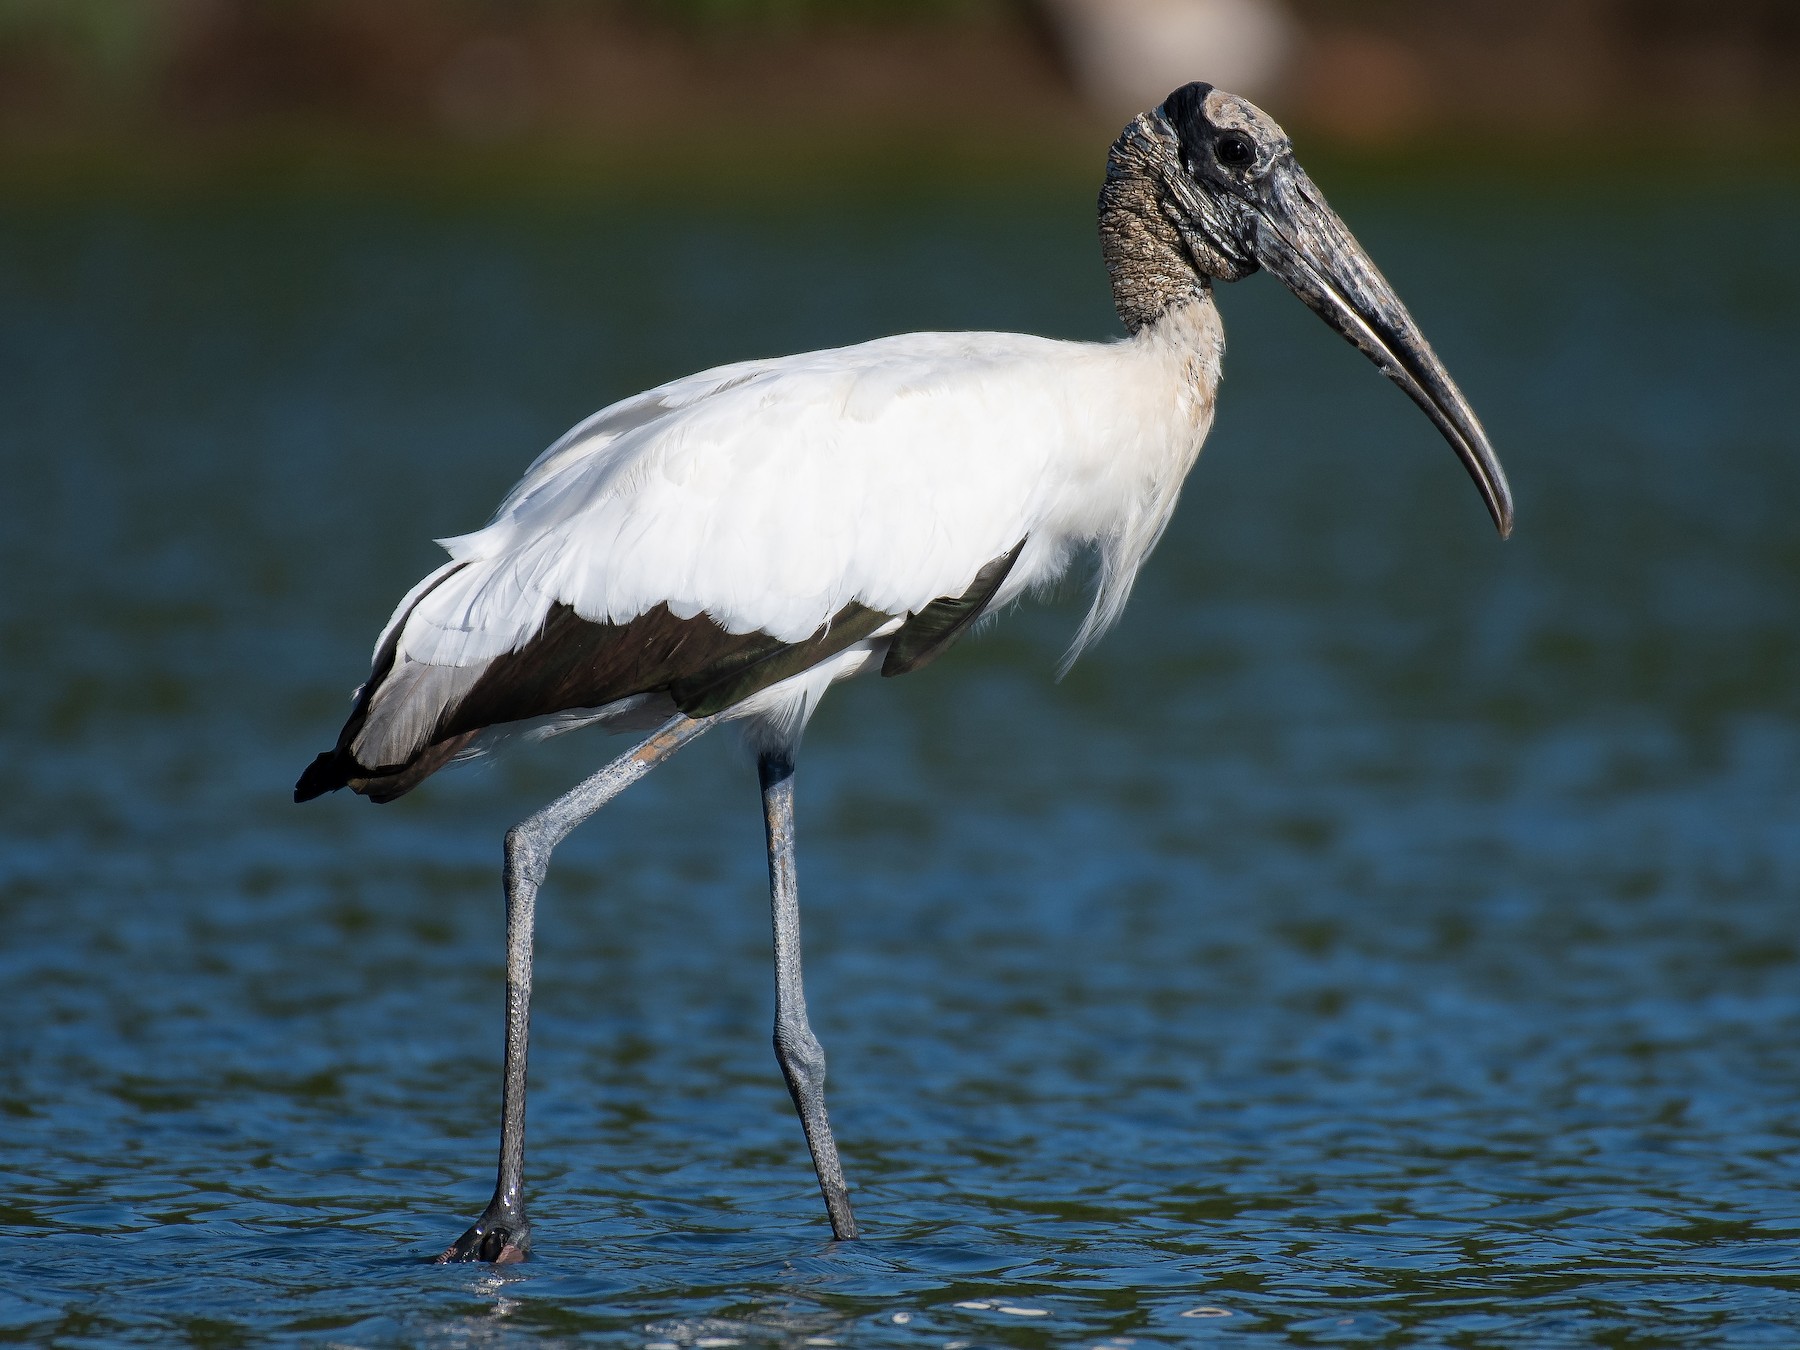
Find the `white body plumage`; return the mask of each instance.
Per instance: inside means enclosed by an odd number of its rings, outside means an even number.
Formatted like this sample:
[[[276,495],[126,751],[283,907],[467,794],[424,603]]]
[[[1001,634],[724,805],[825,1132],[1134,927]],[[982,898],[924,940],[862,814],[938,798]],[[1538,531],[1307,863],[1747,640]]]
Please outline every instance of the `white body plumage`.
[[[1096,636],[1122,609],[1137,570],[1163,530],[1211,423],[1223,334],[1211,297],[1202,293],[1126,340],[1092,344],[1003,333],[917,333],[801,355],[728,365],[664,384],[591,415],[540,455],[483,530],[442,541],[452,560],[402,600],[376,649],[395,639],[395,665],[375,693],[355,751],[364,764],[403,763],[495,658],[526,645],[558,601],[590,621],[620,624],[663,604],[679,619],[705,614],[729,633],[763,633],[790,643],[810,638],[851,602],[895,616],[873,635],[729,709],[759,745],[794,736],[828,684],[869,668],[906,616],[967,588],[983,566],[1025,542],[989,610],[1057,580],[1085,546],[1099,550],[1098,591],[1072,652]],[[530,725],[540,733],[598,722],[633,728],[661,721],[674,710],[665,700],[636,697],[602,708],[565,712]]]

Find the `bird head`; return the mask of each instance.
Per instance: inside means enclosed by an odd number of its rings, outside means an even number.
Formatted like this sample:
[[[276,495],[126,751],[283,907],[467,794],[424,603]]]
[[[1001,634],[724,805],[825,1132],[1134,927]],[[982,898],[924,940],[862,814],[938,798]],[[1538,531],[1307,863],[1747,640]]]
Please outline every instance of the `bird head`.
[[[1115,145],[1102,198],[1102,234],[1136,234],[1140,247],[1108,238],[1108,256],[1122,313],[1169,299],[1168,282],[1141,244],[1160,236],[1176,247],[1197,283],[1234,281],[1265,268],[1403,389],[1432,421],[1466,466],[1503,538],[1512,531],[1511,489],[1477,417],[1396,294],[1297,162],[1285,132],[1250,102],[1200,82],[1177,89],[1158,108],[1135,119]]]

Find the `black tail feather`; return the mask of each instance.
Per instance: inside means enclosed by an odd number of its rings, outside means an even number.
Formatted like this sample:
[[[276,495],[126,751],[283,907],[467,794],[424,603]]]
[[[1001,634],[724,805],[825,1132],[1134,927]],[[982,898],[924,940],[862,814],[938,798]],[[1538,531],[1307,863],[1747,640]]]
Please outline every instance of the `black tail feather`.
[[[348,785],[358,766],[341,749],[320,753],[306,768],[295,785],[294,798],[296,802],[305,802]]]

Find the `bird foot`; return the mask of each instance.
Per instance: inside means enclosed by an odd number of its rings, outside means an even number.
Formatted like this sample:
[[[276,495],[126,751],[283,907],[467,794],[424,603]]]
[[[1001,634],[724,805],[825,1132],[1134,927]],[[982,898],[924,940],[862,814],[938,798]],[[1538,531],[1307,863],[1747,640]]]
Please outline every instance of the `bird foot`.
[[[500,1265],[524,1261],[530,1250],[530,1224],[522,1210],[510,1211],[491,1204],[486,1212],[453,1244],[435,1259],[437,1264],[476,1261]]]

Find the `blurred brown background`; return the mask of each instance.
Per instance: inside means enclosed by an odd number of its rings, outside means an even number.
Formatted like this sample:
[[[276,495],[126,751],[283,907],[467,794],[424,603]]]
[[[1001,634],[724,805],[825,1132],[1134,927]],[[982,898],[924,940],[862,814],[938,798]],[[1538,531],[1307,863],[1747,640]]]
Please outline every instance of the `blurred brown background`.
[[[1283,120],[1316,136],[1363,144],[1488,136],[1725,137],[1747,132],[1786,137],[1800,121],[1800,3],[1790,0],[382,0],[0,0],[0,153],[30,157],[77,148],[165,145],[204,152],[299,135],[338,144],[644,144],[674,135],[703,155],[708,134],[851,137],[873,130],[941,139],[987,136],[1085,142],[1187,78],[1206,78],[1268,102]]]

